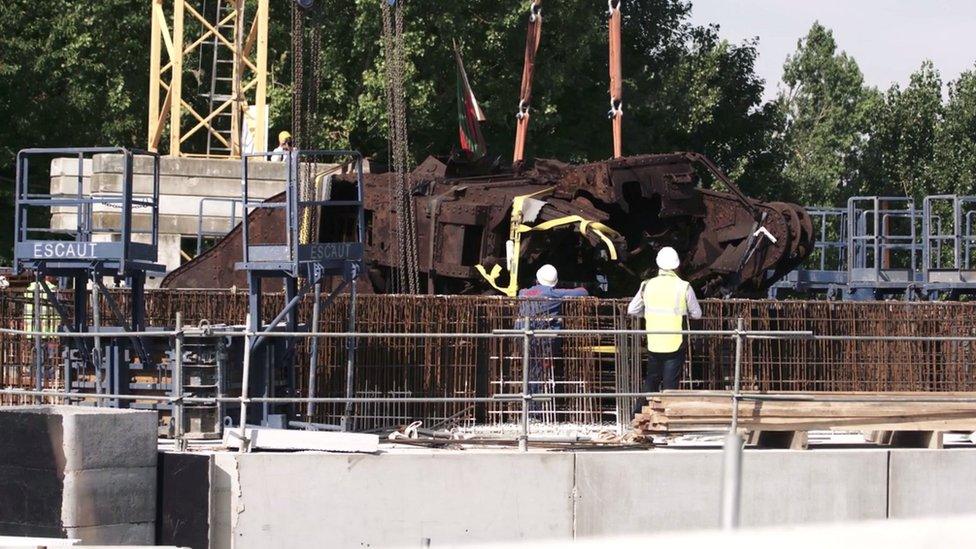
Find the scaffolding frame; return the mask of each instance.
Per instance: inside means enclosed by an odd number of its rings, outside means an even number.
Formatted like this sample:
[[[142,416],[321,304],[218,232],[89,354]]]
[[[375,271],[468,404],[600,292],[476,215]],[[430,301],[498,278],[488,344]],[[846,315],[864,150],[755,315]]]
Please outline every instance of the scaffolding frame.
[[[820,254],[789,274],[770,288],[769,297],[775,299],[780,290],[826,292],[828,298],[839,296],[852,300],[868,300],[901,296],[907,299],[951,297],[976,294],[976,261],[972,258],[976,244],[976,196],[946,195],[929,195],[922,200],[922,208],[917,207],[914,198],[867,196],[850,198],[847,208],[813,208],[808,211],[813,219],[820,222],[819,238],[814,248]]]
[[[186,0],[152,0],[148,132],[148,149],[157,153],[160,149],[164,132],[169,129],[168,156],[227,157],[239,159],[244,148],[243,137],[250,96],[256,111],[250,149],[260,151],[268,149],[267,105],[269,0],[221,0],[229,9],[215,11],[215,21],[210,20]],[[214,101],[212,88],[207,112],[202,114],[184,98],[184,76],[188,71],[190,55],[201,51],[205,45],[212,45],[215,58],[222,48],[233,57],[231,95],[221,101]],[[202,130],[209,135],[206,153],[186,151],[188,140]],[[214,123],[218,118],[229,113],[232,120],[229,136],[225,137]],[[185,32],[191,20],[201,28],[200,34],[191,40]],[[216,154],[209,144],[214,139],[223,146],[222,154]],[[247,17],[245,6],[257,2],[253,17]],[[225,34],[223,28],[231,29],[232,37]]]

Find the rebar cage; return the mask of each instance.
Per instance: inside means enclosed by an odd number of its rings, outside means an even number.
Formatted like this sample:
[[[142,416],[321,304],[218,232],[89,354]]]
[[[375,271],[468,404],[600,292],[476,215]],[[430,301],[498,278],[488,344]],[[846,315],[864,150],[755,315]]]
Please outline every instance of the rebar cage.
[[[955,302],[848,302],[703,300],[704,319],[690,323],[693,330],[735,329],[736,318],[743,318],[747,329],[815,333],[820,338],[796,339],[756,338],[747,340],[743,349],[742,390],[783,391],[976,391],[972,365],[976,362],[976,345],[945,336],[976,336],[976,304]],[[477,334],[513,328],[519,320],[520,300],[498,297],[394,296],[359,296],[355,331],[389,334],[380,338],[356,338],[353,397],[444,397],[469,398],[519,394],[523,360],[520,338],[436,337],[440,334]],[[561,313],[563,329],[588,331],[564,336],[558,354],[530,357],[550,361],[542,378],[533,381],[532,392],[595,394],[625,393],[642,390],[645,345],[641,334],[607,335],[594,330],[639,328],[640,320],[627,316],[624,301],[587,298],[564,300]],[[517,402],[365,402],[352,405],[350,428],[362,431],[422,421],[427,426],[499,425],[517,420],[521,404]],[[308,339],[296,341],[297,396],[345,397],[349,348],[343,335],[349,328],[339,295],[337,306],[322,311],[317,330],[342,337],[321,338],[313,369]],[[190,326],[206,318],[211,325],[239,323],[247,311],[247,294],[227,291],[152,290],[147,293],[147,319],[155,326],[173,326],[178,311]],[[734,343],[729,337],[692,336],[681,388],[716,390],[730,388],[734,362]],[[634,398],[582,397],[541,402],[529,412],[532,418],[549,423],[628,424]],[[33,349],[30,338],[0,333],[3,387],[34,387]],[[342,403],[323,403],[311,408],[299,404],[297,414],[310,422],[335,424],[347,411]],[[24,300],[17,295],[0,295],[0,327],[22,329]],[[54,354],[43,362],[43,387],[55,389],[63,386]],[[166,394],[170,386],[169,367],[146,373],[145,383],[157,383],[157,394]],[[221,389],[223,396],[239,396],[239,370]],[[281,293],[265,296],[266,312],[280,310],[285,298]],[[298,313],[307,316],[315,304],[310,295],[300,303]],[[129,298],[126,291],[114,292],[122,304]],[[309,389],[309,371],[315,371],[314,390]],[[426,333],[431,337],[405,337],[397,334]],[[5,402],[31,400],[7,396]]]

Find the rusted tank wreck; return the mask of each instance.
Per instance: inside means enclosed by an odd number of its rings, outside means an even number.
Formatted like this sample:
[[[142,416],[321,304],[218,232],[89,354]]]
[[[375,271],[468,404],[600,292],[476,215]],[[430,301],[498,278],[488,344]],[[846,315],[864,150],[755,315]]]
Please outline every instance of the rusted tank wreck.
[[[696,152],[632,156],[582,165],[571,165],[540,159],[530,167],[480,175],[460,175],[462,168],[430,158],[411,173],[417,267],[422,291],[443,294],[509,293],[532,282],[533,273],[543,262],[556,265],[565,284],[583,284],[602,295],[621,296],[631,293],[642,278],[653,274],[655,253],[663,246],[674,246],[683,256],[681,275],[692,282],[702,295],[757,295],[808,257],[814,246],[812,223],[804,209],[794,204],[760,202],[746,197],[711,161]],[[398,213],[391,191],[392,174],[365,174],[367,272],[362,275],[360,289],[380,293],[395,292],[394,271],[402,265],[395,226]],[[165,277],[164,288],[221,288],[246,286],[245,276],[232,267],[243,255],[240,225],[210,249]],[[254,211],[249,218],[253,241],[271,243],[281,240],[284,209]],[[319,216],[309,238],[321,242],[340,241],[352,227],[351,218],[332,208],[327,216]],[[338,174],[328,179],[329,198],[339,200],[354,193],[355,176]],[[700,188],[702,176],[722,183],[730,192]],[[282,194],[268,200],[282,201]]]

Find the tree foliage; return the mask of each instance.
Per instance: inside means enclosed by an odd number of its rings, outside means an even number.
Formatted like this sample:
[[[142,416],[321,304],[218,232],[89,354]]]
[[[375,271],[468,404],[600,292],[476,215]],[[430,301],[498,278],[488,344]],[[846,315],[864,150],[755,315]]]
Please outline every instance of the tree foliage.
[[[796,53],[790,56],[785,63],[783,81],[785,88],[777,99],[784,116],[783,142],[784,148],[784,177],[788,184],[782,191],[785,198],[806,203],[829,203],[835,201],[853,181],[857,168],[857,157],[866,140],[866,129],[871,108],[877,101],[877,93],[865,86],[863,76],[856,62],[844,52],[840,52],[831,31],[816,22],[804,39],[799,40]]]
[[[766,135],[772,130],[772,114],[761,106],[762,81],[752,71],[756,56],[755,43],[733,45],[720,39],[716,28],[695,27],[688,22],[690,3],[674,0],[641,0],[624,4],[625,149],[630,154],[688,149],[706,152],[735,174],[751,175],[762,163]],[[468,2],[408,3],[405,14],[409,65],[406,78],[411,146],[417,158],[433,153],[446,154],[455,146],[455,75],[451,47],[452,38],[460,42],[470,79],[489,119],[484,129],[490,152],[506,158],[511,154],[528,12],[525,3],[477,0]],[[543,7],[543,39],[538,56],[527,155],[581,161],[607,158],[612,151],[608,116],[607,20],[604,8],[586,0],[569,0]],[[327,19],[321,71],[329,90],[320,96],[319,112],[327,113],[316,138],[322,146],[353,146],[379,158],[386,154],[386,122],[380,12],[375,2],[328,0],[321,7],[334,16]],[[288,125],[287,112],[277,111],[276,124]]]
[[[627,154],[692,150],[710,155],[753,196],[812,204],[838,204],[856,194],[976,193],[976,69],[949,83],[944,101],[940,75],[930,62],[922,65],[903,89],[896,85],[883,92],[867,85],[855,59],[843,52],[829,29],[815,23],[785,64],[781,95],[774,101],[762,103],[763,82],[755,73],[757,42],[728,43],[717,26],[692,25],[688,0],[632,0],[624,4],[624,147]],[[148,0],[51,1],[5,0],[0,3],[0,199],[9,212],[13,154],[22,147],[105,145],[145,146],[148,85],[149,4]],[[465,2],[409,2],[405,4],[408,116],[412,152],[416,161],[429,154],[447,154],[456,146],[455,73],[450,45],[455,38],[461,45],[471,82],[489,119],[483,128],[491,154],[507,161],[512,150],[528,8],[524,1],[473,0]],[[545,3],[543,37],[538,57],[527,155],[585,162],[609,157],[612,146],[608,111],[607,20],[604,6],[587,0]],[[380,0],[318,0],[318,12],[307,21],[321,27],[319,117],[311,144],[318,147],[354,147],[383,162],[387,153],[385,87]],[[270,47],[272,134],[291,126],[292,61],[290,49],[291,1],[272,1]],[[199,96],[190,77],[186,97]]]

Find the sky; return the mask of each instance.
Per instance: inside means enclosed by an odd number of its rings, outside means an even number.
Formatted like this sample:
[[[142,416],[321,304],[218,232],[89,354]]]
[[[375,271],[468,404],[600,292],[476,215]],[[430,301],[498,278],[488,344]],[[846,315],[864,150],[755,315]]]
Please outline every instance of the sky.
[[[927,59],[932,60],[945,82],[955,79],[960,73],[976,66],[976,0],[693,0],[692,21],[697,24],[717,23],[722,37],[736,43],[759,37],[756,72],[766,80],[765,99],[775,98],[786,57],[795,51],[797,42],[817,20],[833,31],[838,47],[854,57],[863,72],[867,84],[886,89],[893,83],[906,84],[911,74]]]

